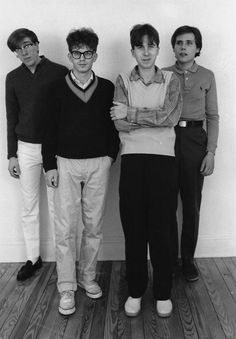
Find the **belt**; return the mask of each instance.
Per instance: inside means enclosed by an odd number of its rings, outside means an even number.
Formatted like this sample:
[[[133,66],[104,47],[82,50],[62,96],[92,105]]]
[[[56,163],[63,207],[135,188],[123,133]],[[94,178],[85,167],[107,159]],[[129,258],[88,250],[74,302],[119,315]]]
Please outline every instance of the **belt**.
[[[182,127],[202,127],[203,125],[203,121],[194,121],[192,120],[188,121],[184,120],[180,120],[177,125],[177,126]]]

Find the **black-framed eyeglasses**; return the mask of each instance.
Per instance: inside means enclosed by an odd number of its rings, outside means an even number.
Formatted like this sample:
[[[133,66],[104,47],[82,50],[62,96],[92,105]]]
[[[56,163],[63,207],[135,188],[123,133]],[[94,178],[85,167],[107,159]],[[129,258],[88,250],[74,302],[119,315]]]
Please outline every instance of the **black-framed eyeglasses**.
[[[23,51],[30,50],[34,45],[34,43],[26,43],[26,44],[19,48],[16,48],[14,52],[17,54],[22,54]]]
[[[77,50],[73,50],[72,49],[71,54],[74,59],[80,59],[83,54],[83,57],[86,59],[91,59],[93,57],[94,51],[89,51],[81,52]]]

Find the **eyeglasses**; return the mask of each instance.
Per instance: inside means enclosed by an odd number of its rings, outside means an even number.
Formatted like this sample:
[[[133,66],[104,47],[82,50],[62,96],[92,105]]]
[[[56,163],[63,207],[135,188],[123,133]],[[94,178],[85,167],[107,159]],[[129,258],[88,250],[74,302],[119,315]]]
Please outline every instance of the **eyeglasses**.
[[[89,51],[81,52],[77,50],[73,50],[75,51],[71,51],[71,54],[74,59],[80,59],[83,54],[83,57],[86,59],[91,59],[94,53],[94,51]]]
[[[28,43],[19,48],[16,48],[14,52],[17,54],[21,54],[25,51],[29,50],[35,45],[32,43]]]

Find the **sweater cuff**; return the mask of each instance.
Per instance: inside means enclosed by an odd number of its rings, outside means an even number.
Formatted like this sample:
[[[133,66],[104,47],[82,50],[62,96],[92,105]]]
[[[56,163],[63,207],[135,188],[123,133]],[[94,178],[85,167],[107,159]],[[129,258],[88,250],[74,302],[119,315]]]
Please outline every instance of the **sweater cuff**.
[[[128,107],[127,110],[127,121],[130,122],[135,123],[136,121],[136,117],[137,109],[132,107]]]

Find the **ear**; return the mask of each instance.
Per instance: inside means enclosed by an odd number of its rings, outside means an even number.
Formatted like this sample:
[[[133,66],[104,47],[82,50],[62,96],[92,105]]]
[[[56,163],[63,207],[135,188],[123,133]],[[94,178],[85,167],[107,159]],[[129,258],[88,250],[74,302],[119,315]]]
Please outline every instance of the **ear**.
[[[37,53],[39,53],[39,43],[37,41],[35,44],[37,48]]]
[[[157,47],[157,55],[159,55],[160,47]]]
[[[98,56],[97,52],[96,51],[93,55],[93,62],[95,62],[97,60]]]
[[[68,53],[67,56],[70,62],[72,63],[72,57],[70,53]]]
[[[134,58],[135,57],[134,53],[134,49],[131,49],[131,54]]]

